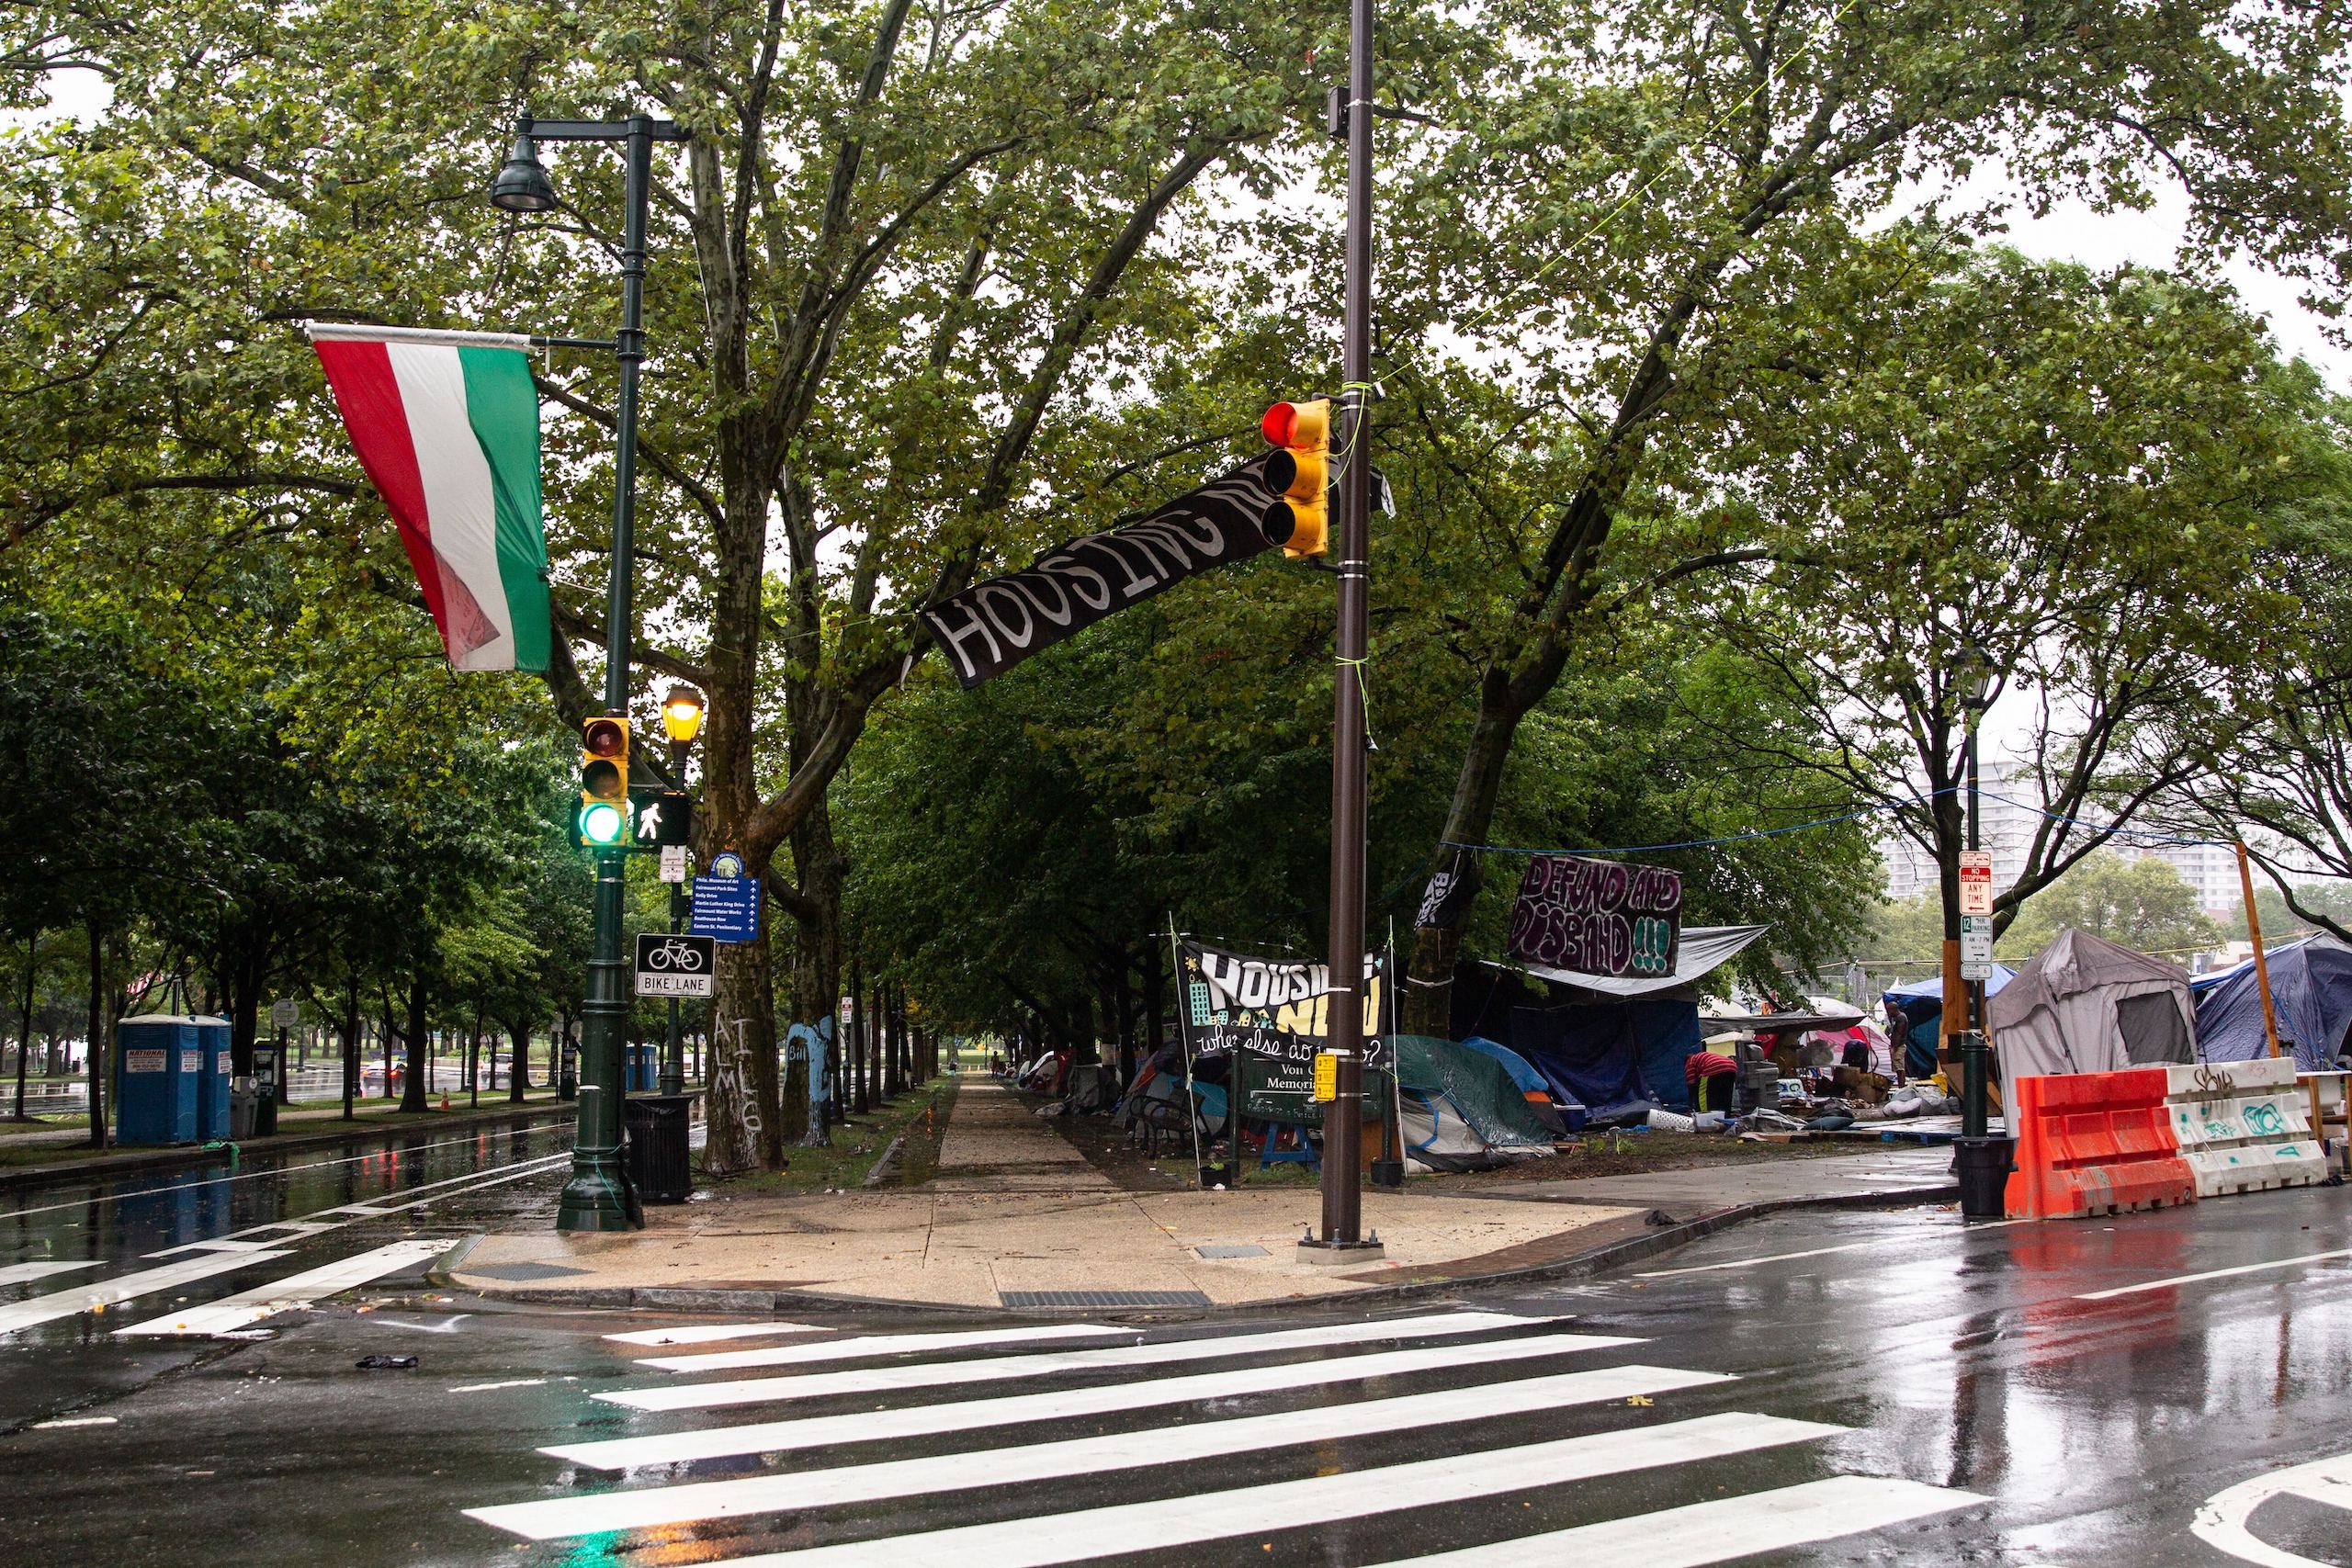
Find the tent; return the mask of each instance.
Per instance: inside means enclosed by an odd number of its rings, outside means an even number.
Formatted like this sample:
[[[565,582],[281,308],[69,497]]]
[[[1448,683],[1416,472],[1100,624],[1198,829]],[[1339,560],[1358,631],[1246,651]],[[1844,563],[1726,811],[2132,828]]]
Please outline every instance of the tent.
[[[1394,1036],[1406,1154],[1435,1170],[1483,1169],[1521,1158],[1548,1156],[1554,1152],[1551,1132],[1531,1108],[1519,1086],[1498,1057],[1464,1044],[1419,1035]]]
[[[2193,1019],[2188,977],[2180,967],[2072,928],[2062,931],[1987,1006],[2004,1080],[2028,1076],[2103,1072],[2152,1064],[2186,1063],[2192,1060]]]
[[[1499,1063],[1520,1090],[1526,1104],[1550,1132],[1559,1135],[1568,1129],[1555,1103],[1548,1080],[1533,1066],[1517,1053],[1495,1042],[1473,1035],[1458,1043],[1492,1057]]]
[[[1699,980],[1761,937],[1768,926],[1689,927],[1680,933],[1675,971],[1663,976],[1610,978],[1532,966],[1466,966],[1453,985],[1453,1031],[1458,1039],[1476,1035],[1506,1046],[1540,1072],[1559,1105],[1588,1107],[1598,1113],[1635,1100],[1679,1108],[1690,1102],[1682,1063],[1702,1047]]]
[[[2291,1041],[2298,1071],[2334,1070],[2352,1042],[2352,947],[2333,935],[2320,934],[2267,951],[2266,958],[2282,1049]],[[2256,968],[2250,961],[2233,968],[2192,979],[2199,1058],[2211,1062],[2249,1060],[2268,1055]]]
[[[1936,1054],[1942,1001],[1940,975],[1883,992],[1881,1002],[1889,1009],[1901,1008],[1908,1021],[1905,1058],[1907,1075],[1927,1077],[1937,1070]],[[1985,985],[1988,998],[1997,995],[2017,976],[2018,971],[1996,962]]]

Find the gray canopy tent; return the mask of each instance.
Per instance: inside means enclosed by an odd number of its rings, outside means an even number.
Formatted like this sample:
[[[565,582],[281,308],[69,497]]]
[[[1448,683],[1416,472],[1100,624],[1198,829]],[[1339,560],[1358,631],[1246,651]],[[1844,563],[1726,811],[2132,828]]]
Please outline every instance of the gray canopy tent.
[[[2140,1066],[2193,1061],[2193,1012],[2188,976],[2180,967],[2077,930],[2064,929],[1988,1003],[1990,1023],[2003,1078],[2111,1071]]]

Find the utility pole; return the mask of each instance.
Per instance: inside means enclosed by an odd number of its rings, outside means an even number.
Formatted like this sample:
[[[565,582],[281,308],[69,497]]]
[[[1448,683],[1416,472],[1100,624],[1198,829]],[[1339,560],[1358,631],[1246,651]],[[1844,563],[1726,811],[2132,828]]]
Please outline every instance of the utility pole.
[[[1342,120],[1348,146],[1341,407],[1343,434],[1339,540],[1329,901],[1327,1048],[1335,1058],[1335,1096],[1324,1108],[1321,1174],[1321,1235],[1301,1243],[1304,1253],[1317,1262],[1351,1262],[1380,1255],[1379,1244],[1363,1239],[1361,1219],[1361,1163],[1363,1070],[1363,987],[1367,757],[1363,664],[1368,646],[1368,526],[1372,478],[1369,452],[1374,92],[1372,0],[1351,0],[1350,62]]]

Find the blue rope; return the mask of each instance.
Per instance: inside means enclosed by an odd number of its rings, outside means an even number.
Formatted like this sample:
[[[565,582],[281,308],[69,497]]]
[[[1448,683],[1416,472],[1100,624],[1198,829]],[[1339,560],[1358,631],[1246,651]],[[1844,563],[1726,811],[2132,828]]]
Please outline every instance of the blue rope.
[[[1950,786],[1919,797],[1865,807],[1857,811],[1779,828],[1690,840],[1600,848],[1559,848],[1541,849],[1441,840],[1442,846],[1503,854],[1598,857],[1713,847],[1780,837],[1848,823],[1916,806],[1925,806],[1944,795],[1966,793],[1959,786]],[[2110,830],[2112,837],[2141,845],[2196,845],[2230,846],[2233,840],[2159,835],[2149,830],[2118,828]],[[2054,821],[2098,829],[2105,826],[1979,790],[1979,795]]]

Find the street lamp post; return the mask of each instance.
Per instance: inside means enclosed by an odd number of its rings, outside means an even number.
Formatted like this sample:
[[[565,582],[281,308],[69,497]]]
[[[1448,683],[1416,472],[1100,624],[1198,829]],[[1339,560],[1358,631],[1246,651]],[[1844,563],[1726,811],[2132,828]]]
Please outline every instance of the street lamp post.
[[[1973,852],[1981,848],[1981,799],[1979,786],[1979,751],[1982,717],[1990,705],[1994,662],[1988,654],[1973,645],[1959,650],[1954,679],[1966,716],[1965,764],[1967,848]],[[1988,1110],[1985,1080],[1988,1067],[1985,1042],[1987,984],[1982,977],[1967,984],[1969,998],[1968,1030],[1961,1041],[1963,1058],[1962,1137],[1982,1141],[1987,1133]]]
[[[702,725],[706,702],[701,693],[692,686],[672,686],[662,706],[662,719],[670,742],[673,772],[682,791],[685,783],[687,756]],[[668,1000],[667,1043],[657,1083],[657,1093],[667,1098],[682,1095],[684,1088],[684,1059],[680,1025],[680,1003],[674,996]],[[669,931],[677,933],[685,903],[683,882],[670,883]]]
[[[674,123],[640,115],[620,121],[537,120],[526,113],[517,119],[515,141],[488,193],[494,207],[519,214],[548,211],[560,201],[537,152],[538,140],[622,143],[625,150],[625,209],[622,251],[623,311],[615,348],[619,373],[616,417],[615,491],[606,620],[604,707],[610,715],[627,715],[629,698],[634,502],[639,366],[643,356],[642,309],[651,143],[686,141],[689,134]],[[594,938],[583,1007],[580,1055],[581,1093],[571,1173],[560,1200],[557,1224],[564,1231],[607,1231],[639,1228],[643,1222],[621,1157],[622,1069],[628,1010],[628,964],[621,953],[626,844],[594,849]]]

